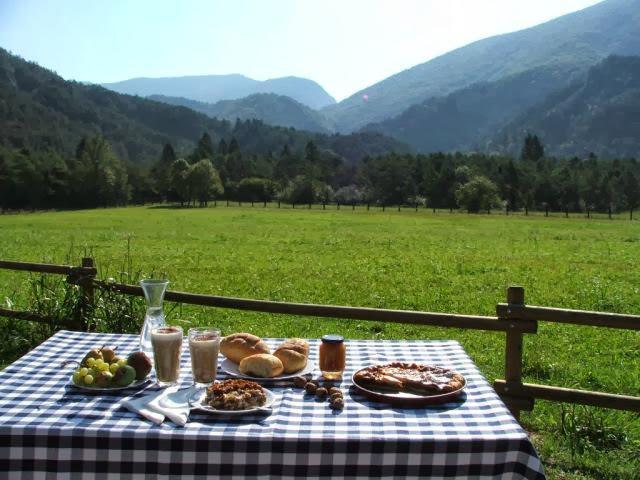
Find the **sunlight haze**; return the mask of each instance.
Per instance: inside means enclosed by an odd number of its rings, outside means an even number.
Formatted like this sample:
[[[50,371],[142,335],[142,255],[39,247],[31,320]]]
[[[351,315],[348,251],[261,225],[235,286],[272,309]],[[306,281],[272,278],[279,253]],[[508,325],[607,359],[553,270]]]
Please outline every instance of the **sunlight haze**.
[[[386,77],[476,40],[528,27],[595,4],[598,0],[541,0],[536,2],[504,0],[404,1],[270,1],[244,0],[231,2],[213,1],[117,1],[103,2],[69,1],[3,0],[0,4],[0,45],[23,57],[53,70],[65,78],[98,83],[124,80],[129,78],[239,73],[260,80],[291,75],[309,78],[319,83],[338,101]]]

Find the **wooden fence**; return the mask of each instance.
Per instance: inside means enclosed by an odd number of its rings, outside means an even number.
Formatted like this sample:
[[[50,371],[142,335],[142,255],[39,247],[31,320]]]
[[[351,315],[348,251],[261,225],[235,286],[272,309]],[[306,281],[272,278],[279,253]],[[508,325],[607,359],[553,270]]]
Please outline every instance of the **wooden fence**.
[[[427,206],[422,203],[391,204],[355,202],[346,203],[334,202],[308,203],[288,203],[281,201],[244,201],[219,199],[209,202],[209,206],[215,207],[248,207],[266,209],[266,208],[310,210],[343,210],[354,211],[358,210],[390,212],[412,211],[416,212],[420,211],[436,213],[469,213],[458,208],[432,207]],[[623,219],[634,220],[634,210],[622,211],[613,211],[610,207],[607,211],[587,209],[582,211],[565,209],[560,211],[547,208],[543,210],[534,210],[526,207],[514,210],[507,206],[501,208],[493,208],[479,212],[485,214],[521,216],[535,216],[573,218],[600,219],[618,220]]]
[[[524,288],[516,286],[508,287],[506,303],[497,304],[495,317],[414,311],[294,303],[205,295],[172,291],[166,291],[165,301],[213,307],[282,314],[400,323],[505,332],[505,379],[494,380],[494,387],[517,419],[523,410],[532,411],[535,399],[539,399],[640,412],[640,397],[622,395],[526,383],[522,383],[524,334],[536,334],[538,321],[634,330],[640,330],[640,316],[533,306],[525,304]],[[81,293],[78,311],[64,326],[72,328],[86,328],[82,321],[93,302],[95,288],[103,289],[107,288],[125,295],[144,296],[140,286],[105,282],[96,279],[97,271],[92,258],[84,258],[80,267],[5,261],[0,261],[0,269],[67,275],[67,282],[80,286]],[[0,316],[49,323],[52,319],[28,312],[0,308]]]

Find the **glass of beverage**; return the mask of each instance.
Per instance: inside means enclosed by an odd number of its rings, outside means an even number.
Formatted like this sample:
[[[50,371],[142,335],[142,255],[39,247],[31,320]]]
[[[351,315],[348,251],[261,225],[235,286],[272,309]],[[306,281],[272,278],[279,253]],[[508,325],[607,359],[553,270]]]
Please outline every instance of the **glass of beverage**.
[[[221,336],[221,330],[214,328],[190,328],[188,332],[188,337],[194,386],[199,387],[203,387],[215,381],[217,373],[219,347]]]
[[[180,363],[183,335],[183,331],[181,327],[177,326],[161,326],[151,330],[151,344],[153,349],[154,363],[158,384],[162,387],[174,385],[178,383],[180,372]]]

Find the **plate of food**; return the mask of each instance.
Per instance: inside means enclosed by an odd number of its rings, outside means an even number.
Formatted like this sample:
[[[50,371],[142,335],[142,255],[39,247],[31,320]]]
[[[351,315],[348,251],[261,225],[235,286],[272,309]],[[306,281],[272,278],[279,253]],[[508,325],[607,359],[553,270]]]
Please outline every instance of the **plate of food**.
[[[144,352],[131,352],[126,358],[116,355],[115,349],[104,346],[92,349],[85,355],[81,361],[67,361],[62,365],[76,364],[77,368],[70,377],[69,384],[81,390],[95,392],[104,392],[117,391],[132,388],[137,388],[151,381],[149,375],[152,365],[150,360]]]
[[[466,379],[459,373],[451,369],[436,366],[405,362],[390,362],[392,363],[374,365],[357,370],[352,377],[352,382],[355,389],[372,400],[402,406],[420,406],[441,404],[455,400],[462,392],[466,386]]]
[[[199,397],[191,402],[191,408],[197,410],[206,412],[211,414],[228,415],[244,415],[270,410],[275,400],[275,394],[254,382],[241,379],[228,379],[211,384]]]
[[[315,366],[308,360],[309,346],[305,340],[297,338],[292,338],[284,341],[272,354],[267,344],[259,337],[246,333],[236,333],[224,337],[220,344],[220,351],[226,358],[222,361],[220,366],[222,371],[229,375],[240,378],[257,381],[279,381],[313,373]]]

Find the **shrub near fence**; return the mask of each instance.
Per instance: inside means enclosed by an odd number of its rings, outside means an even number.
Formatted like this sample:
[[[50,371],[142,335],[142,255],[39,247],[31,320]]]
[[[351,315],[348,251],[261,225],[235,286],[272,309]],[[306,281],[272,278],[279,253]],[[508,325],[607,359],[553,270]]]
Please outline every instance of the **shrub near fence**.
[[[281,302],[206,295],[169,291],[165,295],[166,301],[196,305],[271,313],[399,323],[492,331],[501,331],[505,333],[505,379],[495,379],[494,387],[517,419],[523,409],[531,412],[537,399],[640,412],[640,397],[622,395],[526,383],[522,383],[524,335],[537,333],[538,321],[542,321],[601,327],[640,330],[640,316],[534,306],[525,305],[524,288],[514,286],[507,289],[507,303],[499,303],[496,308],[496,317],[427,312]],[[140,286],[96,280],[97,271],[92,258],[84,258],[80,267],[5,261],[0,261],[0,268],[23,271],[67,275],[67,282],[80,286],[80,298],[76,313],[63,326],[79,329],[91,329],[90,317],[93,306],[95,288],[105,289],[125,295],[144,296]],[[52,319],[29,312],[0,308],[0,316],[44,323],[51,323]]]

